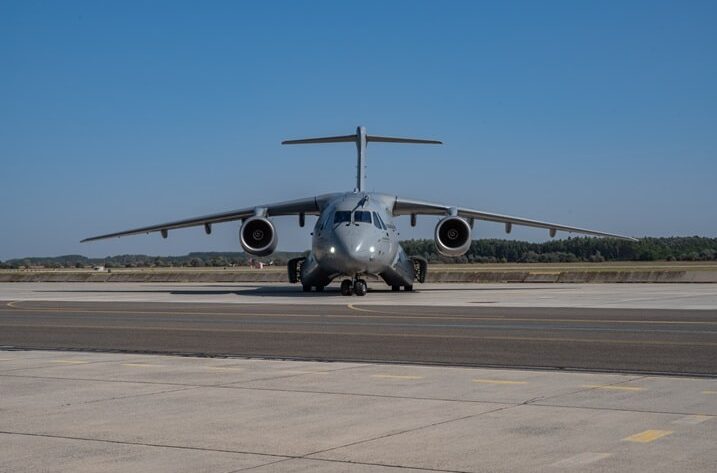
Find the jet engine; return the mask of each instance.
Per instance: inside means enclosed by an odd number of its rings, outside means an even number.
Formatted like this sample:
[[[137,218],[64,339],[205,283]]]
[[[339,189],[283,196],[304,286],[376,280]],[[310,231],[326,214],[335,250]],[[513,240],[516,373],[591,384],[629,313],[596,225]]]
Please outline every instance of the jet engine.
[[[460,256],[466,253],[470,247],[471,243],[471,228],[468,222],[461,218],[453,216],[448,216],[439,221],[435,228],[435,241],[437,250],[440,254],[451,257]]]
[[[240,230],[240,240],[242,248],[248,253],[255,256],[266,256],[271,254],[276,248],[278,241],[276,230],[272,222],[267,218],[258,216],[254,216],[246,220],[243,224]]]

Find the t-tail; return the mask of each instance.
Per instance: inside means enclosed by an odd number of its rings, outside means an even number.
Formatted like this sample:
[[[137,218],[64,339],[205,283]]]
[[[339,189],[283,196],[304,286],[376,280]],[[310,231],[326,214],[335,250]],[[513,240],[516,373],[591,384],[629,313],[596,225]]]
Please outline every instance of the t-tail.
[[[367,143],[372,142],[415,144],[442,144],[442,141],[408,138],[402,138],[390,137],[367,135],[365,127],[359,126],[353,135],[314,138],[282,141],[282,144],[319,144],[328,143],[355,142],[357,149],[357,169],[356,180],[357,178],[356,190],[360,192],[365,192],[366,168],[366,151]]]

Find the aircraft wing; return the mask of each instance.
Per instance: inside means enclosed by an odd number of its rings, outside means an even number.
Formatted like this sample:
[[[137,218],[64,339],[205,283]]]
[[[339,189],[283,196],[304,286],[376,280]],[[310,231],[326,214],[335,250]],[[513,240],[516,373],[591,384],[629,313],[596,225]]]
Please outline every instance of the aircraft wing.
[[[518,225],[548,229],[553,237],[556,231],[560,231],[627,240],[639,241],[632,237],[554,223],[523,218],[452,206],[444,204],[408,199],[397,197],[394,205],[393,216],[417,214],[434,215],[449,215],[454,214],[460,217],[495,222],[504,223],[508,233],[513,225]]]
[[[329,199],[331,195],[324,195],[265,205],[250,207],[219,213],[207,215],[142,227],[92,237],[84,239],[80,242],[86,242],[117,237],[156,232],[162,232],[164,237],[167,231],[182,228],[204,225],[209,233],[211,224],[226,222],[248,218],[258,213],[263,213],[267,216],[296,215],[301,214],[318,215],[325,200]]]

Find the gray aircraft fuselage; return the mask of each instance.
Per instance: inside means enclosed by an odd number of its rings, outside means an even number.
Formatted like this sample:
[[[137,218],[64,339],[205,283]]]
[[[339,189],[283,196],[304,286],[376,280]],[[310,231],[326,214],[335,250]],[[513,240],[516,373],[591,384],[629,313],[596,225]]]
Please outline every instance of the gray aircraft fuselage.
[[[411,286],[414,278],[413,265],[402,250],[398,240],[398,233],[393,221],[391,209],[396,196],[376,193],[353,192],[335,195],[322,209],[313,231],[312,249],[302,268],[301,278],[303,285],[322,286],[327,284],[333,279],[340,276],[352,278],[363,275],[380,275],[391,285]]]

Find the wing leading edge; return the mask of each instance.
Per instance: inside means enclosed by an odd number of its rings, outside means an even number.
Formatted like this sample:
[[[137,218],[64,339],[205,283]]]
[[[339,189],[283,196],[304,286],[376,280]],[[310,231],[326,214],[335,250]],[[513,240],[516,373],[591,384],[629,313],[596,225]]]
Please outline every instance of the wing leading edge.
[[[257,214],[263,214],[267,216],[297,215],[299,214],[318,215],[324,202],[332,197],[330,195],[319,196],[240,209],[169,222],[91,237],[81,240],[81,242],[86,242],[118,237],[157,232],[162,232],[165,236],[167,231],[177,229],[204,225],[209,230],[211,224],[233,221],[247,218]]]
[[[409,199],[397,197],[394,206],[393,212],[395,216],[416,214],[435,215],[449,215],[454,214],[460,217],[495,222],[504,223],[508,232],[513,224],[518,225],[548,229],[552,237],[556,231],[562,231],[581,234],[635,241],[639,241],[632,237],[577,227],[568,226],[560,224],[516,217],[447,205],[443,204]]]

